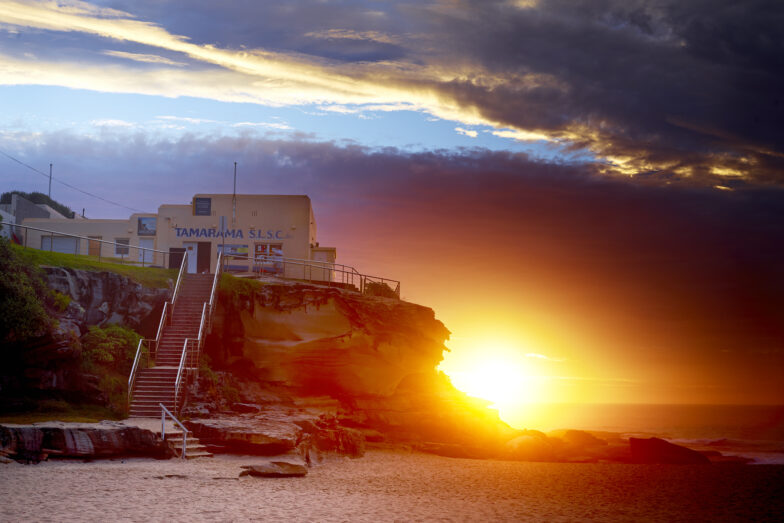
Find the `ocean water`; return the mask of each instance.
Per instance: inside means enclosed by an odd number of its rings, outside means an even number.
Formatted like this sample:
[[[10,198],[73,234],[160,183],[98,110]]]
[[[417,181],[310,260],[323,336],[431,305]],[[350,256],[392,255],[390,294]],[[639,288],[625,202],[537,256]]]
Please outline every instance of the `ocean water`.
[[[784,464],[784,405],[689,405],[609,404],[565,405],[537,405],[528,413],[532,423],[527,427],[546,431],[567,428],[621,433],[628,436],[650,437],[654,436],[697,449],[713,449],[723,453],[750,457],[760,464]]]

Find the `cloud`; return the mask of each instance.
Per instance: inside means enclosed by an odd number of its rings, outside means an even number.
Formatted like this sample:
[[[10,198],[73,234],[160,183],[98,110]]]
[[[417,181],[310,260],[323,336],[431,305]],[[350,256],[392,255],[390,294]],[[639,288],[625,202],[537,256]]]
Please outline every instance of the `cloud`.
[[[134,123],[116,119],[101,119],[97,120],[92,120],[91,123],[92,125],[100,127],[111,127],[128,128],[135,127]]]
[[[153,63],[176,66],[185,66],[185,62],[177,62],[161,56],[150,54],[133,53],[120,51],[106,50],[103,54],[120,58],[123,58],[140,62],[149,63]]]
[[[281,130],[292,130],[292,127],[287,124],[278,122],[238,122],[231,125],[234,127],[261,127],[274,129]]]
[[[540,133],[517,130],[510,130],[491,131],[493,135],[504,138],[509,138],[520,141],[535,141],[542,140],[546,141],[550,139],[545,135]]]
[[[457,127],[456,126],[455,131],[459,134],[467,136],[471,138],[475,138],[478,136],[478,132],[474,130],[469,130],[461,127]]]
[[[169,115],[163,115],[155,117],[157,118],[155,119],[169,121],[182,122],[192,124],[219,123],[221,123],[216,120],[199,118],[188,117],[184,117]]]
[[[113,51],[111,56],[129,58],[119,63],[88,62],[89,49],[77,59],[66,56],[26,58],[21,46],[7,47],[0,59],[0,81],[6,85],[35,84],[170,96],[193,96],[225,101],[276,105],[309,104],[347,109],[372,106],[420,111],[467,126],[484,125],[496,128],[495,135],[520,140],[549,140],[590,151],[601,160],[605,174],[633,176],[646,182],[722,185],[722,170],[737,173],[737,183],[784,184],[784,111],[779,24],[784,7],[762,3],[740,6],[734,1],[703,2],[602,0],[531,2],[453,0],[449,2],[403,2],[370,8],[361,3],[331,4],[299,2],[218,7],[209,2],[194,2],[188,6],[189,17],[179,17],[176,3],[117,2],[118,9],[108,9],[83,2],[3,2],[0,6],[0,25],[43,39],[53,32],[129,46],[130,51]],[[160,54],[182,56],[190,64],[164,57]]]

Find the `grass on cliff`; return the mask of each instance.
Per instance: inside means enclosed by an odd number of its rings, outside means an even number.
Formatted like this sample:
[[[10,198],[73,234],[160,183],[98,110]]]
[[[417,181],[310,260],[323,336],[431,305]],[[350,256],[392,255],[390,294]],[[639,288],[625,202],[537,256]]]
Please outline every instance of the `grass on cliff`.
[[[124,415],[104,406],[89,404],[73,404],[64,400],[52,399],[35,399],[24,412],[12,412],[0,413],[0,423],[27,424],[51,421],[76,422],[88,423],[106,420],[118,420],[123,419]]]
[[[258,290],[265,284],[257,280],[246,278],[239,278],[229,274],[223,273],[219,282],[218,290],[223,293],[233,298],[237,298],[250,299],[254,294]]]
[[[100,261],[95,257],[91,256],[67,254],[47,251],[31,248],[26,248],[12,243],[10,247],[28,264],[38,266],[45,265],[92,271],[109,271],[130,278],[147,287],[162,288],[167,288],[170,280],[176,280],[178,269],[171,269],[140,267],[132,265]]]

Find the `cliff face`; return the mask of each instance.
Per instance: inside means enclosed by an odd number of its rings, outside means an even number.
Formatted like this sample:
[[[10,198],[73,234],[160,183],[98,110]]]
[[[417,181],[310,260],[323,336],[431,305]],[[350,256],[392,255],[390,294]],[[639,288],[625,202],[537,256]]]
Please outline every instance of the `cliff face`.
[[[70,296],[72,300],[59,319],[59,326],[56,334],[64,335],[72,331],[78,337],[86,331],[87,327],[94,325],[119,324],[129,327],[147,337],[154,336],[163,305],[170,294],[170,289],[150,288],[121,275],[110,272],[99,272],[59,267],[41,267],[46,275],[47,285],[52,289]]]
[[[207,341],[207,351],[218,367],[229,368],[248,382],[237,391],[240,402],[259,405],[259,412],[281,411],[286,405],[300,412],[306,410],[341,426],[361,430],[369,441],[403,443],[414,445],[458,445],[469,454],[492,455],[517,432],[499,420],[496,412],[487,408],[487,403],[470,398],[455,389],[446,377],[434,371],[441,360],[449,332],[429,308],[393,299],[364,296],[338,289],[304,284],[267,283],[241,295],[221,293],[213,333]]]
[[[445,340],[449,333],[429,308],[396,300],[367,297],[334,289],[312,286],[279,284],[262,286],[252,299],[239,303],[228,303],[222,299],[218,313],[218,329],[222,328],[224,339],[228,338],[234,350],[254,363],[268,381],[283,382],[305,393],[354,396],[373,395],[390,396],[407,375],[432,371],[441,359]],[[229,322],[220,323],[220,318],[229,318]]]
[[[55,315],[55,327],[45,336],[9,351],[4,368],[0,368],[0,392],[57,391],[78,399],[89,397],[97,398],[99,394],[97,387],[100,376],[85,375],[80,368],[78,342],[92,325],[118,324],[129,327],[146,337],[154,337],[164,303],[170,294],[170,289],[151,288],[116,273],[89,271],[70,268],[42,266],[47,287],[70,297],[67,307]]]

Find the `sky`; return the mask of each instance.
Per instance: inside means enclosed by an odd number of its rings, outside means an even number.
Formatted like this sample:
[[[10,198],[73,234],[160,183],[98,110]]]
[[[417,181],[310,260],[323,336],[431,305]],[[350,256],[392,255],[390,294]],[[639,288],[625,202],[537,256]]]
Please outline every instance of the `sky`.
[[[401,280],[403,298],[431,307],[452,333],[442,367],[460,388],[489,398],[507,412],[540,402],[659,403],[784,403],[784,75],[784,6],[774,1],[626,0],[234,1],[1,1],[0,13],[0,187],[46,193],[49,163],[54,173],[52,197],[91,218],[123,218],[138,210],[154,213],[161,203],[188,203],[194,193],[230,193],[235,160],[240,193],[309,194],[318,223],[320,243],[338,248],[338,260],[363,272]]]

